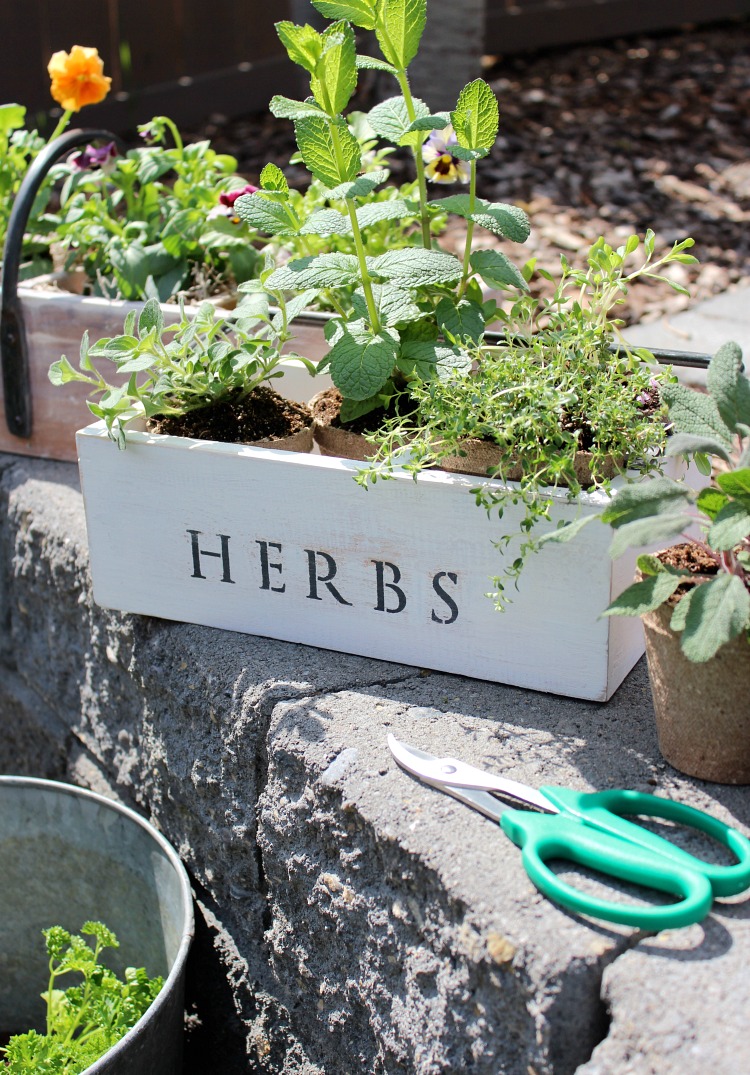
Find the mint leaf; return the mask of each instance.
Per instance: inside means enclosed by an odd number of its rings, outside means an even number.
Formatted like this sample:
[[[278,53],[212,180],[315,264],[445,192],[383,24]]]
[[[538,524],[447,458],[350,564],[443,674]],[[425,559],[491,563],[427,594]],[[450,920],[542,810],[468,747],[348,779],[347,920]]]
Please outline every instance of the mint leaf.
[[[327,118],[324,110],[317,104],[311,101],[298,101],[276,94],[269,103],[269,111],[277,118],[296,120],[312,116]]]
[[[358,26],[368,30],[374,29],[376,21],[376,0],[311,0],[312,6],[326,18],[335,19],[345,19]]]
[[[450,114],[447,112],[439,112],[441,113],[430,114],[422,116],[418,115],[416,119],[411,123],[408,129],[410,131],[424,131],[441,130],[450,124]]]
[[[430,116],[428,106],[420,99],[414,97],[413,102],[416,119],[412,123],[404,97],[392,97],[375,106],[368,114],[368,121],[374,131],[384,139],[394,145],[418,145],[421,140],[419,131],[433,129],[433,121],[436,117]]]
[[[738,501],[729,501],[717,514],[708,533],[708,541],[711,548],[721,551],[730,551],[750,536],[750,512],[746,506]]]
[[[241,195],[234,204],[234,211],[238,217],[259,231],[274,235],[287,236],[296,234],[298,229],[293,225],[285,205],[281,202],[273,200],[258,191],[257,193]]]
[[[431,205],[474,221],[494,234],[519,242],[525,242],[530,232],[530,222],[525,212],[517,206],[503,203],[491,203],[479,198],[475,199],[473,212],[471,208],[470,195],[460,194],[433,201]]]
[[[313,176],[327,187],[336,187],[340,184],[354,181],[361,166],[361,153],[359,144],[343,121],[336,126],[341,156],[337,154],[333,138],[330,121],[316,117],[309,117],[295,122],[295,134],[300,153],[306,166]]]
[[[451,114],[451,120],[459,146],[472,150],[488,150],[493,146],[497,136],[499,123],[499,111],[496,97],[489,85],[483,79],[476,79],[461,90],[455,110]]]
[[[389,175],[388,169],[379,169],[358,177],[352,182],[343,183],[327,192],[326,198],[333,201],[365,196],[387,179]]]
[[[375,394],[389,377],[395,361],[399,341],[398,336],[392,329],[385,328],[375,335],[364,321],[359,320],[344,324],[328,356],[331,376],[344,397],[356,400],[363,400]]]
[[[453,375],[454,371],[468,368],[471,364],[470,360],[454,348],[434,340],[409,339],[402,337],[397,364],[399,369],[408,376],[416,376],[425,381],[448,374]]]
[[[470,256],[470,265],[490,288],[503,288],[507,286],[514,286],[526,291],[530,289],[521,271],[512,263],[508,257],[499,251],[493,250],[476,250]]]
[[[426,21],[426,0],[381,0],[375,27],[378,42],[385,58],[398,69],[405,70],[417,52]]]
[[[331,118],[337,117],[347,106],[356,88],[357,72],[355,61],[356,52],[354,32],[350,24],[343,20],[330,25],[322,34],[322,53],[311,79],[311,88],[314,98]]]
[[[444,297],[439,302],[435,312],[438,325],[441,330],[457,339],[469,338],[473,343],[478,343],[485,330],[485,323],[482,307],[477,303],[469,300],[463,299],[456,303],[452,298]]]
[[[310,25],[299,26],[289,21],[282,21],[275,24],[276,31],[291,60],[313,74],[322,54],[323,44],[321,35]]]
[[[715,655],[721,646],[740,635],[750,625],[750,594],[739,577],[723,572],[710,581],[698,584],[690,592],[680,644],[683,652],[688,659],[695,662],[705,662]],[[676,613],[687,598],[683,598],[677,607]]]
[[[391,327],[403,322],[412,321],[420,316],[420,311],[408,291],[386,284],[372,284],[372,293],[381,323],[387,326]],[[352,304],[357,317],[369,322],[369,312],[363,291],[356,291],[352,296]]]
[[[383,60],[365,55],[356,55],[356,65],[358,69],[368,69],[384,71],[394,75],[398,74],[397,70],[390,64]]]
[[[461,265],[457,258],[444,252],[417,248],[409,248],[401,250],[390,251],[382,255],[367,258],[368,270],[374,275],[395,282],[401,287],[414,288],[432,284],[446,283],[458,280],[461,274]]]
[[[603,613],[604,616],[616,615],[641,616],[661,606],[677,589],[684,580],[682,576],[674,575],[667,573],[658,573],[630,586],[613,601]]]
[[[742,367],[742,351],[737,343],[730,342],[723,345],[716,353],[709,364],[707,375],[707,386],[710,396],[714,400],[723,421],[731,432],[738,432],[738,425],[750,426],[750,383],[741,371]]]
[[[359,263],[356,255],[337,253],[330,253],[296,260],[278,268],[266,279],[266,287],[270,290],[304,290],[310,288],[324,288],[347,285],[356,282],[359,278]]]
[[[402,199],[392,199],[388,201],[365,204],[356,210],[356,216],[360,228],[365,228],[381,221],[399,219],[414,215],[413,209]]]
[[[272,163],[269,163],[265,165],[260,174],[260,186],[265,191],[281,194],[288,193],[289,188],[287,180],[283,172],[279,167]]]
[[[337,210],[330,208],[316,211],[309,217],[300,230],[300,234],[305,235],[309,234],[322,235],[338,234],[345,235],[352,233],[352,225],[349,218]]]

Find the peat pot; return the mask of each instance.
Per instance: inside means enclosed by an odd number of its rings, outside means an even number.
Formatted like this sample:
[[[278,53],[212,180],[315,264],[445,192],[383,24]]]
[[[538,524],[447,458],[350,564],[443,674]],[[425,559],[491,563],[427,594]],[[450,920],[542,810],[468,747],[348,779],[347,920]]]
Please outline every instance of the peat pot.
[[[515,542],[502,552],[495,547],[505,533],[520,534],[521,508],[508,504],[502,520],[488,517],[471,496],[476,477],[430,470],[417,477],[397,468],[392,478],[363,491],[353,481],[360,464],[346,459],[179,438],[129,428],[124,452],[108,439],[103,422],[78,432],[77,441],[88,534],[94,598],[103,607],[244,632],[586,699],[607,700],[643,653],[643,628],[637,619],[601,617],[601,612],[633,579],[635,554],[612,561],[608,552],[610,534],[606,526],[587,526],[570,544],[552,545],[528,560],[508,610],[500,614],[486,595],[505,557],[517,557]],[[599,491],[568,501],[566,490],[552,491],[551,526],[600,509],[606,497]]]
[[[750,646],[743,635],[722,646],[711,660],[699,663],[689,661],[681,650],[679,636],[668,626],[673,608],[663,605],[643,617],[648,664],[660,751],[669,763],[687,775],[726,784],[750,784]]]
[[[161,974],[166,979],[162,991],[144,1016],[113,1048],[86,1070],[85,1075],[177,1075],[182,1071],[183,995],[185,964],[193,933],[192,899],[187,875],[175,851],[154,828],[132,811],[97,794],[65,784],[23,777],[0,776],[0,859],[2,866],[0,901],[0,1031],[13,1033],[32,1028],[43,1029],[45,1007],[40,995],[49,979],[42,929],[56,924],[76,933],[86,920],[101,920],[117,934],[121,947],[107,954],[107,963],[121,975],[126,966],[144,966],[150,975]]]

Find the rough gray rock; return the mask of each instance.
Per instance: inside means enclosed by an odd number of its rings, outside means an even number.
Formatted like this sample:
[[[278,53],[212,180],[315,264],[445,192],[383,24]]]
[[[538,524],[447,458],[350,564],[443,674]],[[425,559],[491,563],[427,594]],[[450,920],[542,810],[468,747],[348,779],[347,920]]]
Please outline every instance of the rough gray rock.
[[[653,937],[576,918],[539,896],[526,877],[518,851],[489,821],[399,771],[386,749],[387,732],[437,753],[445,750],[532,784],[561,783],[581,788],[621,785],[668,794],[710,811],[747,830],[750,814],[747,791],[702,784],[677,775],[658,755],[645,667],[640,663],[608,705],[580,702],[234,633],[107,612],[91,602],[83,513],[74,467],[0,458],[0,616],[5,627],[0,653],[1,762],[4,769],[69,779],[120,798],[147,815],[178,849],[193,879],[199,922],[190,964],[186,1074],[350,1075],[353,1070],[380,1075],[470,1072],[482,1075],[615,1075],[728,1071],[743,1047],[750,983],[742,972],[750,948],[744,899],[723,902],[704,925]]]

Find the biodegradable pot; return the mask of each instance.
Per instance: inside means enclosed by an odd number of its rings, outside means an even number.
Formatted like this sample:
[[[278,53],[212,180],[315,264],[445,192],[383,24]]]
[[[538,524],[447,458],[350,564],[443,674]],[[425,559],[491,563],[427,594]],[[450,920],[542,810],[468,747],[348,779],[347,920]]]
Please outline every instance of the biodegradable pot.
[[[462,473],[486,477],[488,473],[499,465],[502,457],[500,448],[492,441],[475,438],[467,438],[462,444],[463,454],[450,455],[441,460],[439,465],[443,469],[453,473]],[[593,484],[591,469],[592,454],[587,451],[578,451],[575,456],[574,467],[577,480],[584,488]],[[607,457],[599,468],[599,479],[613,479],[618,472],[618,467],[614,459]],[[509,468],[504,476],[506,481],[520,481],[523,473],[521,466],[516,464]]]
[[[343,427],[332,425],[329,414],[323,415],[325,410],[322,406],[330,391],[330,386],[327,386],[312,397],[308,403],[315,418],[314,427],[314,439],[321,455],[329,457],[339,457],[350,460],[363,462],[373,455],[375,448],[362,434],[353,432]]]
[[[679,635],[669,627],[672,607],[664,605],[643,616],[646,649],[660,751],[668,762],[683,773],[706,780],[729,784],[749,784],[750,780],[750,646],[743,636],[724,645],[710,661],[699,663],[689,661],[681,651]]]
[[[143,1017],[114,1047],[86,1070],[84,1075],[177,1075],[182,1071],[183,993],[186,960],[193,933],[193,912],[189,880],[175,851],[154,828],[136,813],[97,794],[65,784],[22,777],[0,776],[0,853],[3,881],[0,891],[0,949],[3,971],[0,981],[0,1030],[11,1033],[44,1028],[45,1003],[40,996],[49,980],[42,930],[56,924],[76,933],[86,920],[101,920],[117,934],[121,947],[106,954],[106,963],[122,975],[125,966],[144,966],[151,977],[159,973],[166,979],[161,992]]]

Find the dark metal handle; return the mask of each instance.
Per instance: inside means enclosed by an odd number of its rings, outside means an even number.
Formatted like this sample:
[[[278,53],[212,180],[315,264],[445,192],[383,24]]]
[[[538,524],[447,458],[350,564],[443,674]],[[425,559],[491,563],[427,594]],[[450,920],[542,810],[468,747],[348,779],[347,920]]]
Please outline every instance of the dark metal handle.
[[[32,162],[19,188],[10,216],[5,243],[0,290],[0,360],[5,401],[6,422],[10,433],[20,438],[30,438],[33,427],[28,352],[23,315],[17,291],[23,239],[34,200],[50,168],[62,157],[74,147],[97,140],[114,141],[121,150],[124,145],[119,137],[105,130],[75,129],[64,133],[47,145]]]

